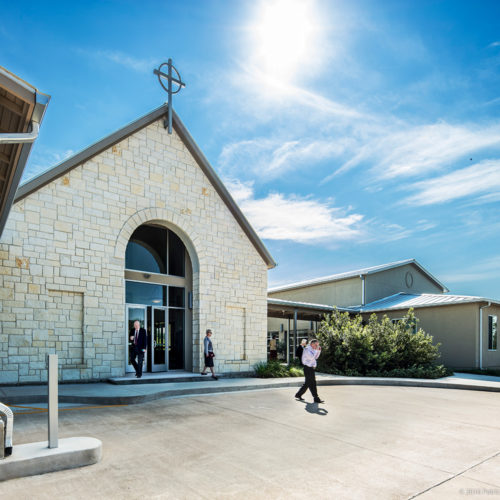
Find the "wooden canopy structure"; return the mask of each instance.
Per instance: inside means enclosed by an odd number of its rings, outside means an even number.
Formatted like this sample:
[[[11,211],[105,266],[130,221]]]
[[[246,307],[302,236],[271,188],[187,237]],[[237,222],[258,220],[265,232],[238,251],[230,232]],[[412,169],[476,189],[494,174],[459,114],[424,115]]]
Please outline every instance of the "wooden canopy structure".
[[[50,97],[39,92],[35,88],[4,68],[0,66],[0,236],[1,236],[28,158],[33,144],[38,135],[39,127],[44,115]]]

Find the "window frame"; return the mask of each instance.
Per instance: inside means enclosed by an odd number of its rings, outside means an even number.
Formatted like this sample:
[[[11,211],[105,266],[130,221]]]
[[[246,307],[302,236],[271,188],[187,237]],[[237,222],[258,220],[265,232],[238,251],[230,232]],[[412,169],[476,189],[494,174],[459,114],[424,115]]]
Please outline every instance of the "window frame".
[[[170,277],[184,279],[186,278],[186,255],[188,254],[186,246],[182,240],[175,232],[168,228],[160,225],[144,223],[136,229],[129,239],[125,252],[125,255],[130,242],[137,242],[138,240],[132,239],[133,234],[140,228],[145,226],[160,229],[166,231],[166,248],[165,263],[166,273],[160,273],[152,271],[148,271],[139,269],[135,269],[125,266],[125,271],[128,271],[146,274],[152,276]],[[174,274],[170,274],[170,255],[171,235],[174,235],[182,245],[184,251],[182,268],[183,266],[183,275]],[[125,257],[125,263],[126,265],[126,255]]]

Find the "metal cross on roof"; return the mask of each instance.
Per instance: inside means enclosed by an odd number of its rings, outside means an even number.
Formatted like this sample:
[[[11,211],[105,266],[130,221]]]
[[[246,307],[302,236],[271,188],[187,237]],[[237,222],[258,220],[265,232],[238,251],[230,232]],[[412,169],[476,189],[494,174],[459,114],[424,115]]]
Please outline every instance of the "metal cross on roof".
[[[169,57],[168,62],[160,64],[159,68],[154,70],[154,74],[158,76],[159,83],[168,94],[168,133],[171,134],[172,132],[172,95],[178,93],[185,84],[182,80],[180,75],[176,68],[173,66],[171,57],[170,59]],[[167,68],[167,73],[162,72],[162,68],[166,66]],[[173,83],[178,85],[177,89],[173,91]],[[167,80],[167,86],[164,85],[162,78]],[[175,72],[175,76],[173,76],[173,72]]]

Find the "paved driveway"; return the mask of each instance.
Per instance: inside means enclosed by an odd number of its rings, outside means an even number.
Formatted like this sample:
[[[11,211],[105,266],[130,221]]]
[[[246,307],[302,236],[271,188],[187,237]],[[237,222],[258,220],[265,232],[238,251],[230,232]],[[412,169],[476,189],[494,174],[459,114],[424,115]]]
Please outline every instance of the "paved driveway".
[[[0,483],[1,499],[68,498],[142,498],[216,498],[322,498],[348,499],[451,498],[500,498],[500,396],[494,393],[423,388],[335,386],[320,388],[320,394],[328,403],[318,406],[294,401],[292,388],[160,400],[146,404],[122,407],[65,409],[60,415],[60,436],[93,436],[103,440],[103,458],[99,465]],[[43,440],[46,436],[46,414],[23,414],[16,416],[15,438],[18,443]]]

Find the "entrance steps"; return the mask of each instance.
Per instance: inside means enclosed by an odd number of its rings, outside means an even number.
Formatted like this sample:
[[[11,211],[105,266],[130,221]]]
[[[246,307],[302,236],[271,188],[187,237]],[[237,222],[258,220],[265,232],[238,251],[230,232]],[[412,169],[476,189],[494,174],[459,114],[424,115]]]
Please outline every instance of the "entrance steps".
[[[136,378],[135,373],[128,373],[124,376],[108,378],[107,382],[116,385],[153,384],[192,382],[209,381],[213,381],[210,372],[207,372],[207,375],[203,376],[199,373],[194,373],[181,370],[175,370],[167,372],[144,373],[140,379]],[[218,378],[243,378],[252,376],[254,372],[240,372],[236,373],[230,373],[221,375],[217,374]]]
[[[212,380],[211,375],[207,375],[203,376],[199,373],[194,373],[183,371],[171,371],[167,372],[143,373],[142,378],[136,378],[135,373],[129,373],[124,376],[114,377],[107,379],[109,383],[117,385],[130,385],[141,384],[164,383],[196,382],[207,380]]]

